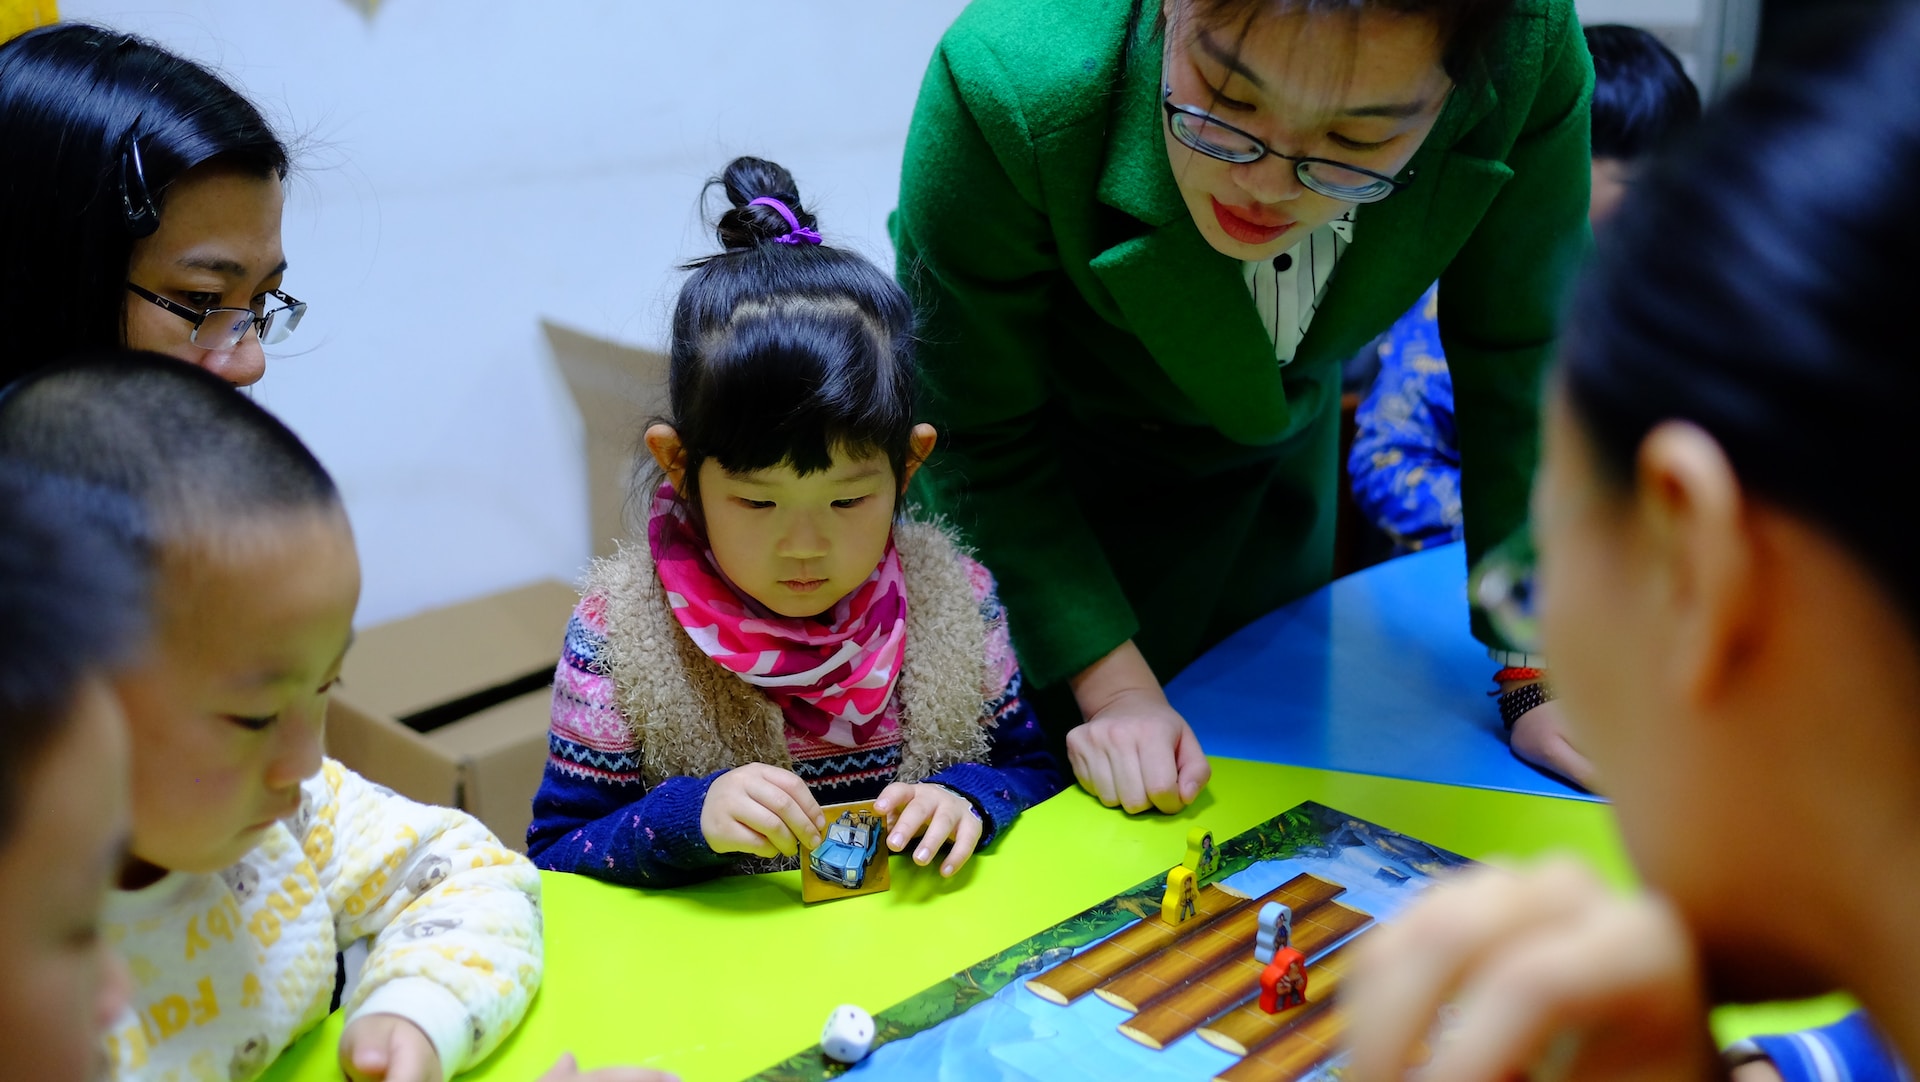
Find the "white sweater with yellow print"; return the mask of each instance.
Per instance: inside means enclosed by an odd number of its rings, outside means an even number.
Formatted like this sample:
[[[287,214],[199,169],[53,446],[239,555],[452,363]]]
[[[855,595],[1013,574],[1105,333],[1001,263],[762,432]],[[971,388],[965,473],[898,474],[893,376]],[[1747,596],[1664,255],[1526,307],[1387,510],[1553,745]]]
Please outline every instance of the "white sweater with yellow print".
[[[336,983],[336,954],[342,945],[373,937],[359,984],[344,1008],[349,1020],[371,1013],[397,1014],[417,1024],[432,1040],[447,1077],[485,1057],[521,1019],[540,980],[542,940],[538,873],[524,857],[507,849],[479,822],[463,812],[411,802],[329,760],[303,787],[302,807],[293,819],[277,824],[245,859],[218,875],[174,873],[139,891],[116,892],[108,901],[108,936],[131,966],[135,989],[132,1005],[106,1038],[115,1078],[160,1082],[243,1082],[257,1076],[294,1040],[326,1017]]]

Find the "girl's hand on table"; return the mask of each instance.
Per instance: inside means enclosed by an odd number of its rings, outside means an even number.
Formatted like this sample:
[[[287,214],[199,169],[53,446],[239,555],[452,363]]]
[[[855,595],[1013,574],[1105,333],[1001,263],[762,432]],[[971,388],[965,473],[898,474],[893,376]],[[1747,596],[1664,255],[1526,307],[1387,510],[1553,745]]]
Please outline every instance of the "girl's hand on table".
[[[825,817],[804,781],[791,771],[764,764],[749,763],[720,775],[709,788],[701,812],[701,829],[706,842],[715,853],[742,853],[763,857],[795,855],[802,844],[810,848],[819,846],[826,826]]]
[[[538,1082],[678,1082],[677,1076],[656,1070],[628,1067],[610,1067],[584,1072],[580,1070],[574,1056],[567,1052]]]
[[[889,829],[888,844],[891,850],[901,853],[915,836],[923,839],[911,857],[917,865],[926,866],[944,843],[951,839],[952,846],[940,869],[942,876],[951,877],[970,858],[983,830],[981,819],[970,801],[956,791],[935,783],[909,783],[895,782],[886,787],[875,802],[875,808],[884,817]]]
[[[1119,806],[1131,814],[1152,807],[1170,814],[1191,803],[1210,778],[1211,768],[1190,725],[1172,708],[1147,663],[1130,640],[1073,678],[1072,687],[1086,721],[1067,734],[1066,745],[1076,779],[1107,806]]]
[[[1521,1077],[1540,1082],[1704,1082],[1725,1077],[1706,1025],[1708,1009],[1691,940],[1676,911],[1653,895],[1616,896],[1578,863],[1557,861],[1520,875],[1488,868],[1436,887],[1406,914],[1365,936],[1341,994],[1348,1016],[1349,1082],[1399,1082],[1416,1072],[1422,1082],[1504,1082]]]
[[[356,1082],[442,1082],[443,1070],[437,1051],[428,1037],[417,1025],[397,1015],[380,1013],[362,1016],[346,1027],[339,1044],[339,1061],[346,1078]]]

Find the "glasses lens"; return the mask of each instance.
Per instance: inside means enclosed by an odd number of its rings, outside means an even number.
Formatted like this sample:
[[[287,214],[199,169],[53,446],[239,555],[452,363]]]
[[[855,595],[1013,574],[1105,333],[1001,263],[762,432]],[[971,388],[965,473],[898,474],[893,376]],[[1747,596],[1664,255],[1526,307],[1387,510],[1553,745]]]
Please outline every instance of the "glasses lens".
[[[1253,162],[1266,155],[1265,147],[1249,137],[1208,117],[1176,110],[1169,115],[1174,135],[1184,144],[1200,152],[1219,159],[1239,163]]]
[[[1537,558],[1530,530],[1524,527],[1484,556],[1470,576],[1469,587],[1471,599],[1486,611],[1495,631],[1516,650],[1527,653],[1540,653],[1542,648],[1538,619],[1540,597],[1537,585]]]
[[[220,308],[209,310],[191,336],[191,341],[200,348],[217,351],[233,349],[243,340],[254,318],[253,313],[245,309]]]
[[[1345,202],[1362,203],[1374,202],[1383,199],[1394,191],[1394,185],[1386,179],[1349,167],[1325,161],[1309,160],[1299,164],[1297,174],[1303,185],[1322,195]]]
[[[266,314],[266,323],[262,337],[263,344],[274,345],[284,341],[294,333],[304,316],[307,306],[306,302],[297,302],[276,309]]]

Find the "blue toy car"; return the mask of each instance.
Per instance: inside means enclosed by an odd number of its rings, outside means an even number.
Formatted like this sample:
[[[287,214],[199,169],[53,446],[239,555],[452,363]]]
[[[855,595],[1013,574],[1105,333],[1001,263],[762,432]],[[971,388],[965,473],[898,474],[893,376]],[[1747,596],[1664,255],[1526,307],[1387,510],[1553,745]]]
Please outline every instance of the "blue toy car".
[[[850,810],[842,813],[828,828],[826,839],[811,854],[809,863],[812,870],[821,879],[851,889],[858,889],[864,881],[868,869],[879,851],[882,821],[870,811]]]

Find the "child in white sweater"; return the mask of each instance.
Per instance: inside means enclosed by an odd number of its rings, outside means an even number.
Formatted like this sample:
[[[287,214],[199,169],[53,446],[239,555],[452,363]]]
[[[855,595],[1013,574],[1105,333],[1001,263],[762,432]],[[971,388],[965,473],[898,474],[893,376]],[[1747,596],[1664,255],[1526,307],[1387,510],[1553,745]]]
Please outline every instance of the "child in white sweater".
[[[364,971],[343,1004],[349,1017],[339,1050],[350,1078],[437,1082],[485,1058],[522,1017],[541,977],[540,883],[532,866],[465,813],[409,802],[321,756],[326,701],[351,635],[360,577],[353,539],[332,480],[292,433],[264,411],[205,371],[164,358],[130,355],[62,366],[17,384],[0,404],[0,452],[39,468],[124,491],[143,509],[154,566],[154,642],[120,684],[133,746],[131,853],[108,905],[107,937],[129,962],[132,1002],[109,1031],[106,1047],[115,1078],[189,1081],[252,1079],[333,1008],[341,992],[337,951],[357,938],[372,938]]]

